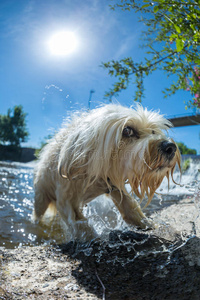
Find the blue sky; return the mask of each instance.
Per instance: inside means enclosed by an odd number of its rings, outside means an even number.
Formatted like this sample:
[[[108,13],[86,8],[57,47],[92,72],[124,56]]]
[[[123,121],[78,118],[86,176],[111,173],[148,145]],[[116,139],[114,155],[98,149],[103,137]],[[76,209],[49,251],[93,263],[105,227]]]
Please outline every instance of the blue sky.
[[[30,134],[29,140],[24,146],[38,147],[43,139],[61,126],[63,119],[70,111],[87,108],[91,88],[96,92],[92,95],[91,109],[108,100],[104,100],[104,94],[112,85],[113,79],[108,76],[106,70],[100,67],[100,63],[115,59],[119,59],[130,56],[139,62],[144,58],[145,50],[140,48],[141,42],[141,32],[144,28],[143,24],[138,22],[138,15],[132,12],[112,11],[108,5],[114,1],[104,0],[58,0],[0,0],[0,7],[0,108],[0,114],[6,114],[8,108],[21,104],[28,114],[27,123]],[[183,114],[194,110],[186,111],[184,101],[190,98],[189,93],[181,91],[167,99],[163,98],[162,90],[171,83],[162,72],[158,71],[145,80],[145,98],[142,104],[148,108],[158,110],[167,116]],[[76,49],[65,57],[52,55],[48,46],[48,41],[53,34],[64,30],[71,31],[75,34],[78,43]],[[187,126],[189,127],[173,128],[172,135],[176,141],[183,141],[188,147],[200,150],[200,141],[199,136],[200,126]],[[113,100],[128,106],[133,104],[134,87],[132,85],[127,91],[123,92]]]

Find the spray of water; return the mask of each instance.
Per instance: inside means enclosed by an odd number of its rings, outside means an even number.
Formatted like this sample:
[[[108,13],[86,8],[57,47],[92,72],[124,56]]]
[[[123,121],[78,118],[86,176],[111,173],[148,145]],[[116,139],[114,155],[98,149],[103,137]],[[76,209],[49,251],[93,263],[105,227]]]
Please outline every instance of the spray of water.
[[[83,244],[74,241],[70,243],[70,249],[73,249],[75,255],[82,252],[85,256],[95,255],[97,262],[105,258],[105,252],[113,263],[118,262],[124,265],[127,263],[133,262],[136,258],[159,253],[165,254],[165,260],[160,263],[159,268],[163,268],[170,260],[174,252],[184,245],[195,236],[200,237],[200,220],[199,216],[200,206],[200,199],[199,160],[191,162],[189,169],[182,175],[182,182],[183,186],[175,186],[172,182],[170,191],[168,193],[168,183],[164,182],[158,192],[164,196],[156,195],[149,207],[146,208],[145,212],[153,221],[157,225],[155,229],[145,232],[140,231],[133,227],[127,225],[124,221],[116,208],[108,197],[101,196],[90,203],[84,209],[84,213],[88,220],[90,226],[94,229],[97,234],[97,238],[87,243]],[[0,238],[0,246],[11,248],[25,245],[46,243],[55,244],[68,243],[73,240],[73,236],[69,229],[64,225],[59,216],[47,224],[33,224],[31,221],[34,194],[33,187],[33,165],[27,166],[27,165],[8,163],[1,163],[0,168],[0,201],[1,215]],[[178,171],[175,175],[175,180],[178,181]],[[195,262],[188,258],[191,264]]]

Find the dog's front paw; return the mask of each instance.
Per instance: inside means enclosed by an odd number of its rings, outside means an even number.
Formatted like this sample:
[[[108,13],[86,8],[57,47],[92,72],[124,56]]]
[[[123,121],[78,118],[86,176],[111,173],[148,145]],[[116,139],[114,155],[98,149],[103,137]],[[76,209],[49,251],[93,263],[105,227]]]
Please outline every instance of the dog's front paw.
[[[125,216],[124,220],[129,224],[135,226],[139,229],[141,229],[145,231],[146,230],[152,230],[156,228],[156,224],[150,219],[145,217],[145,215],[142,216],[142,217],[138,215],[132,215],[132,217],[130,218],[126,218]]]
[[[153,222],[154,221],[149,218],[146,218],[146,217],[142,219],[141,222],[141,226],[139,225],[138,227],[144,231],[156,229],[157,228],[157,224]]]

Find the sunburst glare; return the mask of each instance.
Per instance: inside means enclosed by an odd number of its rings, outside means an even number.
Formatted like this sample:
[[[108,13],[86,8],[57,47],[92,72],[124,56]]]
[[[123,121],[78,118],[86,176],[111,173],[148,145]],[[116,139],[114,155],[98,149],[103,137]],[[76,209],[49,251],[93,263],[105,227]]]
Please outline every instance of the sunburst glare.
[[[48,46],[51,54],[57,56],[65,56],[70,54],[75,51],[76,47],[77,49],[77,43],[78,45],[77,39],[74,33],[69,31],[60,31],[55,33],[51,36],[51,37],[48,42]]]

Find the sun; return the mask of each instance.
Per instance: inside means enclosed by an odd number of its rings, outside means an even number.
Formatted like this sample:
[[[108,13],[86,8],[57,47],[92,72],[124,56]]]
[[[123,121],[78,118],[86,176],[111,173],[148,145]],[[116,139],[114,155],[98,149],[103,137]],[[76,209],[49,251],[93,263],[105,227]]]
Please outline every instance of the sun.
[[[48,46],[51,54],[57,56],[66,56],[74,52],[77,47],[77,39],[74,33],[70,31],[60,31],[55,33],[51,36],[51,37],[48,42]]]

